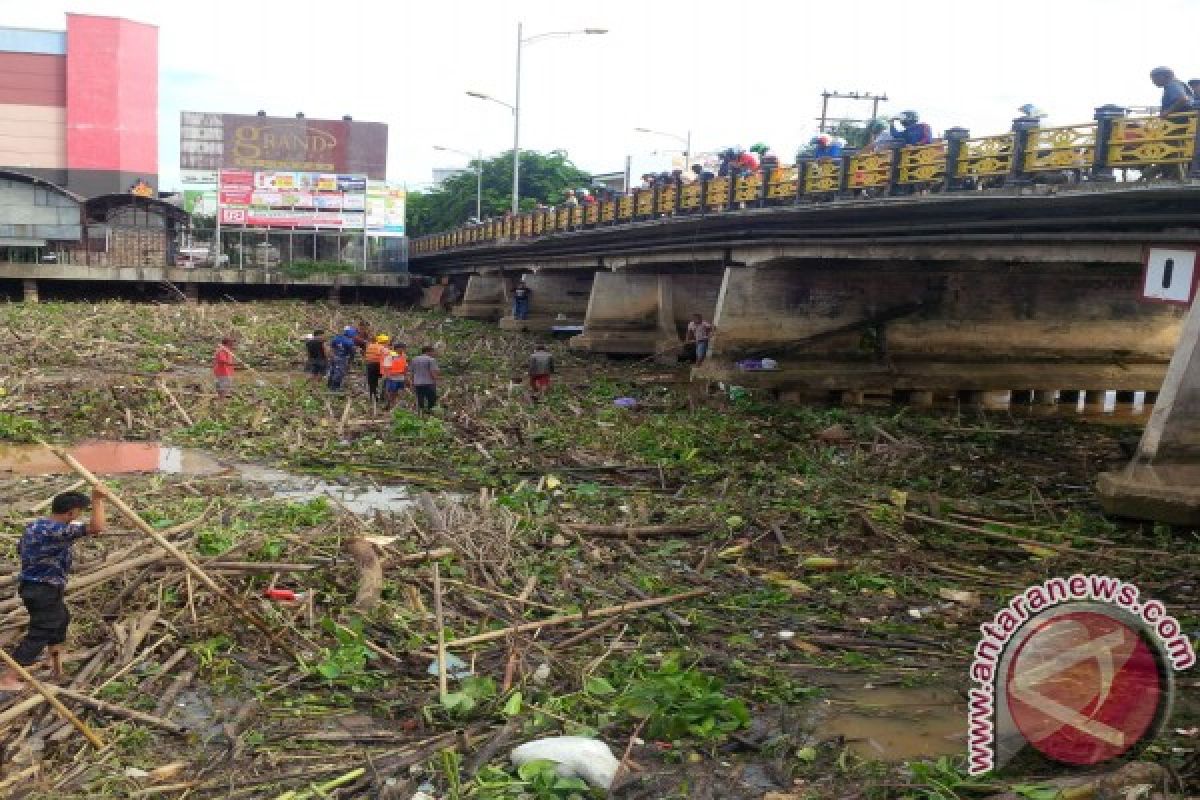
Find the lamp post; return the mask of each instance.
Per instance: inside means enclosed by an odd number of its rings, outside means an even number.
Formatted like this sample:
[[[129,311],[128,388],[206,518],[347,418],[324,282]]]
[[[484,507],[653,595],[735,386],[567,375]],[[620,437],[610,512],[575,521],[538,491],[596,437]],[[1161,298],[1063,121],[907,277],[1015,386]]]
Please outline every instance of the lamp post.
[[[674,139],[680,142],[684,145],[684,168],[685,172],[690,166],[691,149],[691,140],[692,132],[688,130],[685,137],[677,134],[641,127],[635,127],[634,131],[639,133],[662,136]]]
[[[514,102],[510,104],[484,93],[473,91],[466,91],[467,95],[479,99],[490,101],[509,108],[513,115],[514,122],[513,145],[513,166],[512,211],[514,215],[519,214],[519,180],[520,126],[521,64],[523,46],[544,39],[577,35],[602,35],[608,33],[607,29],[599,28],[587,28],[574,30],[546,32],[527,37],[523,36],[523,23],[517,22],[517,37]]]
[[[478,223],[482,221],[481,205],[482,193],[482,150],[479,150],[475,158],[477,183],[476,202],[476,211],[475,218]],[[471,159],[472,155],[468,152],[438,145],[433,145],[433,149],[437,151],[449,152],[465,156]]]

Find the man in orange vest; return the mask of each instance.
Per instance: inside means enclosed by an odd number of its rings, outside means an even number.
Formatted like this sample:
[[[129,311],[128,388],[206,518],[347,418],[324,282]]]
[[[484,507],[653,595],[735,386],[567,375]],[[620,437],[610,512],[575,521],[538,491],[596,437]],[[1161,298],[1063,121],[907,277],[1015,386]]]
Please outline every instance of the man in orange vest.
[[[378,334],[374,341],[366,345],[364,356],[366,367],[366,376],[369,393],[371,397],[376,398],[380,396],[379,390],[382,374],[382,360],[390,350],[389,346],[390,338],[387,334]]]
[[[406,386],[406,375],[408,368],[408,361],[403,343],[397,343],[394,349],[389,349],[388,354],[382,358],[381,366],[384,378],[385,408],[390,411],[396,404],[400,393]]]

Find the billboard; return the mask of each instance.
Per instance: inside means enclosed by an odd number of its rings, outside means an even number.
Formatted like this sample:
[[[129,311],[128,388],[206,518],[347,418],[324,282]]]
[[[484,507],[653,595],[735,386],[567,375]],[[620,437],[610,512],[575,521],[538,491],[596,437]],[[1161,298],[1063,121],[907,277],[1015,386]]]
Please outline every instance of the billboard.
[[[367,182],[366,203],[366,222],[369,232],[376,236],[393,237],[401,237],[405,235],[405,213],[406,191],[400,187],[389,185],[382,181],[371,180]]]
[[[222,169],[219,173],[217,200],[221,224],[250,227],[309,228],[340,230],[363,230],[366,222],[368,180],[365,176],[328,173],[261,171]]]
[[[356,174],[379,180],[385,179],[387,154],[387,124],[374,122],[257,116],[181,111],[180,142],[180,170],[185,179],[221,169]]]

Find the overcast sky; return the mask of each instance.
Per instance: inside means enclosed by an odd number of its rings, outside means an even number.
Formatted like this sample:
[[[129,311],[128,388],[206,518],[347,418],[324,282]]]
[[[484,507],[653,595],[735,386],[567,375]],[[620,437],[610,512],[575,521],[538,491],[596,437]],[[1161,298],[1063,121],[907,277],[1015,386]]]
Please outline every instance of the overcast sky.
[[[937,132],[959,124],[980,135],[1006,130],[1021,103],[1032,102],[1048,112],[1051,125],[1088,121],[1096,104],[1153,105],[1159,99],[1147,72],[1163,62],[1185,78],[1200,77],[1195,35],[1200,0],[1154,0],[1140,5],[1121,0],[1013,0],[985,3],[974,0],[861,0],[848,4],[779,0],[739,3],[704,0],[610,0],[588,3],[540,0],[252,0],[193,2],[161,0],[0,0],[0,25],[62,29],[67,11],[122,16],[160,26],[160,177],[162,189],[177,186],[179,110],[341,117],[389,123],[389,178],[415,187],[429,181],[433,166],[460,166],[466,159],[431,150],[435,144],[494,155],[512,146],[512,118],[509,110],[464,95],[469,88],[513,100],[516,24],[524,21],[526,35],[588,27],[608,28],[608,35],[543,40],[525,47],[521,146],[540,150],[565,149],[578,166],[591,172],[620,171],[627,153],[647,165],[650,151],[680,147],[669,139],[633,133],[636,126],[693,134],[695,151],[766,141],[786,160],[813,134],[823,89],[887,92],[887,112],[916,108]],[[832,109],[834,116],[861,116],[868,108],[845,103]]]

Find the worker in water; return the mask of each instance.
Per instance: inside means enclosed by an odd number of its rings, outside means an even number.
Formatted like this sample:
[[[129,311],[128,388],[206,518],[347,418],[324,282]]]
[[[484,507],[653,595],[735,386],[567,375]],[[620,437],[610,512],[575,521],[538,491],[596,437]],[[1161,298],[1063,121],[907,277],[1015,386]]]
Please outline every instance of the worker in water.
[[[539,343],[530,357],[528,367],[532,401],[537,404],[549,389],[551,384],[551,377],[554,372],[554,364],[553,357],[544,344]]]
[[[367,385],[369,394],[372,398],[380,398],[380,388],[382,376],[382,360],[390,350],[390,337],[386,334],[379,334],[366,347],[364,357]]]
[[[431,346],[423,346],[420,354],[409,362],[409,378],[415,394],[419,413],[432,412],[437,402],[437,385],[440,378],[440,371],[436,360],[433,355],[435,349]]]
[[[329,365],[329,352],[323,329],[316,329],[304,338],[306,353],[305,371],[311,381],[316,384],[326,376]]]
[[[72,544],[83,536],[102,534],[106,526],[104,494],[95,489],[89,497],[79,492],[63,492],[52,498],[50,516],[39,518],[28,524],[18,543],[20,565],[18,593],[30,616],[25,636],[11,653],[13,660],[24,668],[30,666],[48,649],[51,673],[55,679],[62,679],[62,657],[70,616],[64,601],[65,590],[72,563]],[[17,670],[6,670],[0,677],[0,691],[19,691],[25,688]],[[90,520],[85,523],[79,518],[90,508]]]
[[[408,371],[408,362],[405,345],[398,342],[388,352],[384,357],[381,364],[384,380],[385,409],[390,410],[397,404],[400,392],[404,391],[406,387],[406,375]]]
[[[703,315],[699,313],[694,313],[687,327],[685,337],[685,345],[694,350],[694,361],[697,366],[703,363],[707,355],[709,343],[714,326],[704,320]]]
[[[358,330],[352,326],[346,326],[341,334],[334,337],[330,343],[331,358],[327,385],[331,391],[341,391],[342,385],[354,356],[354,351],[356,346],[355,339],[358,335]]]

